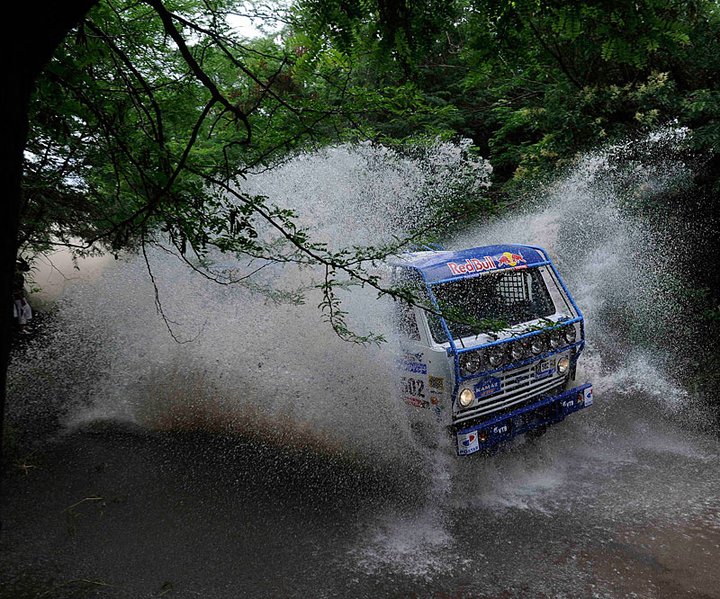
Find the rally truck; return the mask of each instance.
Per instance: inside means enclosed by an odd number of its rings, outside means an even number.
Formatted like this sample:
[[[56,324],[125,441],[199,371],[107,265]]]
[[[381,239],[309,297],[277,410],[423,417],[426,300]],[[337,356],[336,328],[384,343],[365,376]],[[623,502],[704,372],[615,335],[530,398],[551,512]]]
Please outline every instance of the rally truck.
[[[414,251],[394,257],[389,262],[395,284],[412,289],[413,299],[395,302],[397,325],[402,337],[398,387],[400,397],[407,404],[413,430],[433,434],[439,429],[449,432],[455,440],[458,455],[467,455],[488,449],[521,434],[540,435],[547,427],[592,404],[592,384],[576,381],[577,362],[585,344],[584,318],[544,248],[523,245],[493,245],[454,251]]]

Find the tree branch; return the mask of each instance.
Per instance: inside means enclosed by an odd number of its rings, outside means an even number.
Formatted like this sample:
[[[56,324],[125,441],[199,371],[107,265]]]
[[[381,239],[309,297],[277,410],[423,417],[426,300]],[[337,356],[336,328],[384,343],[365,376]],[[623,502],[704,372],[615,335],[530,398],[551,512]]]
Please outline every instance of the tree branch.
[[[243,143],[249,145],[252,138],[251,125],[245,113],[232,103],[223,95],[209,76],[197,62],[192,54],[183,37],[173,23],[173,16],[160,0],[145,0],[156,12],[162,21],[164,29],[178,47],[178,49],[194,75],[208,90],[215,101],[221,104],[239,121],[243,123],[246,131],[246,137]]]

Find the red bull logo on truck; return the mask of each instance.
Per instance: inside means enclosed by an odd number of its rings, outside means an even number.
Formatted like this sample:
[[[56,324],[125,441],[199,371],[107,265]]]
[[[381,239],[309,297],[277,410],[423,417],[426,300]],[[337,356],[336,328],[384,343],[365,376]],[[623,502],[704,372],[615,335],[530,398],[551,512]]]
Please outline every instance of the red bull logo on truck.
[[[521,263],[526,263],[526,261],[521,254],[517,254],[509,252],[504,252],[498,259],[498,266],[507,266],[514,267]]]
[[[476,258],[472,258],[466,259],[464,263],[448,262],[447,265],[452,275],[454,276],[471,274],[491,270],[502,267],[515,267],[521,263],[527,263],[521,254],[517,254],[509,252],[505,252],[496,259],[490,256],[485,256],[483,260]]]

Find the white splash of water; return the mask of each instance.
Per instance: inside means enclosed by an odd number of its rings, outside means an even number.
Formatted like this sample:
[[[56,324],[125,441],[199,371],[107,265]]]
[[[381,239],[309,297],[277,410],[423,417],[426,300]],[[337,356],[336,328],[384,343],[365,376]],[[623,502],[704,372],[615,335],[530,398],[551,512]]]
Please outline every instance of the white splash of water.
[[[459,540],[448,536],[443,514],[490,509],[494,513],[526,511],[553,518],[560,513],[575,514],[598,504],[607,517],[618,518],[623,513],[676,511],[701,513],[706,504],[702,488],[690,494],[684,487],[665,489],[666,477],[640,465],[644,460],[687,459],[707,468],[718,455],[717,442],[677,429],[672,418],[686,418],[693,399],[665,370],[673,356],[670,352],[641,345],[637,338],[649,339],[672,330],[682,309],[664,278],[675,275],[671,243],[659,244],[663,233],[641,214],[634,214],[625,201],[630,197],[650,196],[685,185],[690,173],[685,164],[661,159],[662,149],[683,143],[686,131],[666,130],[646,139],[586,155],[566,176],[550,186],[538,189],[538,197],[521,210],[457,236],[449,245],[458,248],[499,243],[523,243],[547,248],[586,317],[588,347],[580,361],[578,377],[594,382],[596,402],[591,410],[571,417],[535,443],[519,438],[493,457],[463,459],[439,469],[435,461],[427,460],[430,473],[450,472],[450,486],[437,500],[429,499],[432,517],[423,509],[394,518],[395,528],[382,517],[375,531],[366,537],[364,568],[390,568],[421,579],[445,575],[459,563],[453,549]],[[644,488],[633,489],[633,481],[611,484],[627,468],[639,468],[647,474]],[[631,153],[641,155],[637,162],[627,158]],[[471,517],[468,527],[479,524]]]
[[[385,455],[408,452],[409,437],[400,406],[394,401],[394,343],[378,349],[355,346],[337,338],[316,307],[322,298],[313,286],[321,280],[321,272],[274,264],[263,269],[253,280],[282,289],[306,288],[306,304],[280,306],[240,286],[218,286],[192,272],[179,260],[159,250],[148,253],[163,309],[176,336],[192,343],[175,344],[154,307],[154,290],[141,257],[130,257],[107,269],[99,281],[71,289],[59,311],[58,343],[89,342],[94,349],[89,364],[76,364],[75,369],[86,369],[95,380],[66,400],[70,428],[100,419],[123,420],[151,428],[198,429],[260,435],[284,444],[305,445],[328,451],[361,450],[373,454],[380,447]],[[380,146],[342,146],[302,155],[271,171],[248,178],[245,191],[267,196],[272,203],[298,211],[298,225],[309,229],[313,239],[336,248],[390,242],[420,225],[433,211],[433,206],[470,177],[470,189],[480,190],[488,185],[489,166],[467,153],[467,143],[457,145],[437,142],[413,157]],[[387,333],[392,339],[388,300],[378,300],[376,292],[357,290],[344,297],[354,331]],[[226,265],[245,266],[229,256],[217,257]],[[47,354],[44,367],[52,369]]]
[[[641,198],[683,183],[689,172],[684,163],[651,159],[657,145],[682,143],[683,132],[668,131],[637,144],[626,144],[588,155],[554,185],[539,190],[536,202],[491,224],[468,231],[450,242],[455,247],[517,242],[543,246],[548,249],[586,316],[588,347],[580,362],[582,373],[595,384],[597,400],[593,408],[550,430],[536,445],[519,440],[493,458],[457,460],[451,451],[420,453],[412,442],[400,405],[393,400],[394,345],[367,349],[340,342],[322,320],[312,291],[305,305],[275,305],[245,288],[215,286],[187,270],[180,262],[158,251],[150,255],[164,309],[179,336],[195,341],[180,346],[171,339],[153,306],[153,290],[142,261],[132,258],[109,267],[99,281],[74,287],[59,308],[56,340],[14,373],[14,389],[43,381],[45,396],[62,395],[70,426],[101,419],[127,420],[147,427],[257,433],[276,441],[334,452],[351,448],[370,456],[400,461],[422,454],[429,481],[427,497],[407,513],[399,508],[384,515],[360,533],[347,561],[369,574],[388,570],[424,580],[452,573],[454,567],[463,567],[449,523],[451,510],[523,510],[551,516],[597,502],[609,513],[680,506],[688,512],[705,505],[701,487],[692,494],[680,485],[666,492],[662,471],[644,487],[601,485],[651,452],[667,459],[682,455],[704,464],[717,459],[717,446],[673,427],[671,420],[692,398],[666,374],[664,353],[647,351],[635,339],[661,334],[673,326],[678,304],[665,279],[672,274],[672,246],[657,250],[661,236],[654,224],[628,209],[626,198]],[[466,148],[444,144],[414,159],[374,146],[330,148],[316,154],[300,156],[280,168],[249,180],[247,191],[268,195],[277,205],[298,208],[302,224],[311,227],[318,240],[346,244],[380,243],[402,235],[430,214],[436,182],[445,194],[466,177],[476,176],[476,192],[487,186],[487,165],[467,158]],[[369,292],[347,296],[354,324],[361,331],[389,328],[388,306]],[[261,272],[264,281],[291,288],[312,283],[314,272],[272,267]],[[70,386],[61,390],[58,382],[70,380]]]
[[[328,148],[311,154],[302,154],[278,168],[249,179],[242,189],[251,194],[263,195],[281,207],[297,209],[300,225],[309,227],[315,240],[326,243],[333,249],[355,245],[377,245],[401,238],[426,223],[433,214],[433,208],[452,197],[461,186],[465,194],[479,194],[489,187],[491,168],[488,162],[469,153],[470,140],[464,140],[457,144],[439,141],[404,153],[375,144],[346,145]]]
[[[681,322],[685,300],[672,291],[678,274],[673,264],[675,248],[660,225],[632,212],[632,199],[640,202],[664,191],[679,189],[689,181],[691,172],[683,162],[662,159],[663,154],[683,144],[688,132],[680,128],[655,131],[647,138],[610,147],[584,156],[567,175],[548,187],[539,188],[536,200],[527,203],[525,207],[489,225],[465,234],[453,240],[452,247],[465,247],[495,243],[519,243],[540,246],[548,250],[586,318],[588,350],[579,364],[590,378],[608,379],[605,371],[610,367],[614,373],[611,378],[616,389],[641,388],[649,392],[669,411],[676,411],[687,398],[687,394],[669,379],[664,369],[668,354],[645,349],[637,342],[654,340],[665,335]],[[619,366],[613,362],[619,359],[620,348],[625,352]]]
[[[130,258],[109,268],[100,282],[76,286],[68,295],[58,317],[65,335],[43,359],[45,368],[58,358],[57,344],[69,343],[70,334],[82,339],[86,373],[68,420],[77,424],[99,418],[118,418],[156,427],[191,427],[197,425],[230,430],[260,428],[285,436],[319,436],[325,444],[340,446],[362,439],[363,447],[405,445],[409,436],[399,407],[392,402],[394,344],[377,350],[352,346],[337,340],[315,307],[320,297],[311,289],[305,305],[276,305],[242,287],[219,287],[189,272],[181,262],[158,251],[149,255],[163,306],[177,336],[194,342],[179,346],[171,339],[153,306],[153,292],[142,259]],[[689,175],[683,162],[642,160],[648,149],[682,144],[686,132],[668,129],[636,144],[619,145],[584,156],[565,178],[538,192],[539,199],[491,224],[467,232],[450,242],[455,247],[514,242],[541,245],[549,250],[587,317],[588,349],[580,364],[601,394],[643,393],[672,413],[687,403],[687,394],[664,374],[663,360],[640,347],[629,336],[664,334],[680,310],[663,282],[672,269],[672,254],[657,249],[658,235],[652,224],[627,209],[626,200],[675,186]],[[277,169],[249,178],[246,191],[268,196],[273,203],[298,210],[300,226],[309,227],[316,240],[343,246],[382,243],[403,235],[426,219],[437,201],[452,195],[459,185],[477,193],[487,187],[490,168],[485,161],[471,157],[465,144],[437,143],[412,156],[374,145],[342,146],[296,157]],[[346,296],[352,324],[358,331],[390,331],[389,304],[362,290]],[[272,265],[257,275],[260,281],[282,288],[311,287],[318,279],[316,272]]]
[[[430,475],[425,497],[416,498],[410,505],[417,504],[415,508],[405,507],[401,510],[383,513],[370,529],[361,533],[356,546],[350,553],[347,563],[369,575],[401,573],[406,576],[429,581],[440,575],[447,575],[463,565],[462,560],[448,559],[455,547],[455,539],[448,529],[453,486],[451,477],[453,456],[453,448],[449,442],[424,457]]]

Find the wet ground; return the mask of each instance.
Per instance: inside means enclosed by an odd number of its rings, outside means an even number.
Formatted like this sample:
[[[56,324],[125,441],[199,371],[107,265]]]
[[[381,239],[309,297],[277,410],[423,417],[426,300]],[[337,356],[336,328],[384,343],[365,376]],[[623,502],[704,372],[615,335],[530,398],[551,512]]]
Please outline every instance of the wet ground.
[[[716,441],[659,420],[635,430],[634,439],[591,426],[591,411],[556,427],[534,444],[518,442],[494,456],[461,460],[421,450],[396,465],[357,455],[284,448],[256,439],[189,433],[151,433],[106,422],[63,435],[16,459],[2,493],[3,533],[0,543],[0,597],[384,597],[720,597],[720,476]]]

